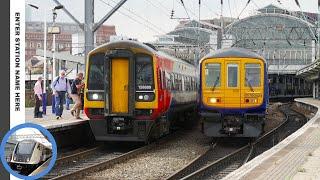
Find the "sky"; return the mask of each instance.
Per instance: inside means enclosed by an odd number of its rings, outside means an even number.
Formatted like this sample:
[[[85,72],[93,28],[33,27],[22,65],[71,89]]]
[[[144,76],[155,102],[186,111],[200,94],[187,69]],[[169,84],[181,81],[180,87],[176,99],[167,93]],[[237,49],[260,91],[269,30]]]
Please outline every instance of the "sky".
[[[136,38],[141,41],[153,41],[158,35],[162,35],[173,30],[179,21],[176,19],[170,19],[171,10],[174,10],[174,17],[183,18],[189,17],[181,4],[180,0],[126,0],[128,1],[103,24],[110,25],[115,25],[117,35],[121,35],[133,38]],[[300,8],[296,5],[295,0],[252,0],[246,8],[245,7],[248,0],[223,0],[223,16],[236,18],[238,17],[242,18],[250,15],[254,13],[256,9],[264,7],[271,4],[290,10],[300,10]],[[52,21],[52,15],[51,10],[56,5],[53,0],[26,0],[26,4],[32,4],[38,6],[38,10],[32,8],[32,21],[43,21],[45,16],[48,22]],[[200,19],[207,19],[216,18],[220,17],[221,11],[221,0],[201,0],[200,13]],[[80,22],[84,22],[84,0],[59,0],[60,3],[77,18]],[[103,16],[109,12],[111,8],[121,0],[94,0],[95,12],[95,22],[98,22]],[[184,0],[184,4],[191,19],[199,19],[199,0]],[[301,10],[304,11],[318,13],[317,0],[298,0],[301,6]],[[57,20],[59,22],[74,22],[61,10],[59,10]],[[46,8],[46,16],[43,15]],[[240,13],[244,8],[243,13]]]

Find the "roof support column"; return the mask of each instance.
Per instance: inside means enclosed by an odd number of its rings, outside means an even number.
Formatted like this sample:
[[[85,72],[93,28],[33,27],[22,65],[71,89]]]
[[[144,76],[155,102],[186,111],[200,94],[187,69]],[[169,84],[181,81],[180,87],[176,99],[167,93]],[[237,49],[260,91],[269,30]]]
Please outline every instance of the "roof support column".
[[[86,63],[86,59],[89,52],[89,51],[93,49],[94,45],[94,33],[93,29],[94,23],[94,0],[85,0],[85,23],[84,27],[85,45],[85,65]]]

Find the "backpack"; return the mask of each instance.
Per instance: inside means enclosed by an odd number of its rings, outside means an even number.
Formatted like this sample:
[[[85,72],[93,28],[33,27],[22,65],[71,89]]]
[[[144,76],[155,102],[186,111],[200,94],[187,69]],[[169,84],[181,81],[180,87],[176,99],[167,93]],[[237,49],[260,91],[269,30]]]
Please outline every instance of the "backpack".
[[[77,94],[78,90],[76,86],[77,85],[76,82],[77,84],[76,80],[78,79],[74,79],[72,82],[71,87],[71,94]]]
[[[55,82],[54,86],[52,87],[55,87],[57,83],[59,83],[60,76],[58,76],[56,81]],[[66,78],[66,91],[67,89],[67,85],[68,81],[66,77],[65,80]]]

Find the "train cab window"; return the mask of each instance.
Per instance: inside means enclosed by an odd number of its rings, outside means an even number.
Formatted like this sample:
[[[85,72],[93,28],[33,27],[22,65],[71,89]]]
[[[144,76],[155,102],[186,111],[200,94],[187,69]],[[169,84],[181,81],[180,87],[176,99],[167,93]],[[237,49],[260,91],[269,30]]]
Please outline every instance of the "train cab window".
[[[238,87],[238,64],[228,64],[227,66],[227,70],[228,74],[227,75],[228,87]]]
[[[20,142],[17,147],[16,150],[16,154],[25,155],[33,154],[32,153],[34,149],[35,145],[35,143],[34,142]]]
[[[104,88],[103,78],[104,74],[104,61],[105,57],[104,53],[98,53],[92,55],[89,60],[89,65],[88,84],[88,89],[91,90],[103,90]]]
[[[154,88],[153,69],[152,58],[151,56],[143,55],[138,55],[136,58],[136,90],[153,90]]]
[[[220,80],[221,82],[220,74],[221,76],[221,64],[217,63],[209,63],[205,65],[205,72],[206,86],[209,87],[220,87],[221,83]]]
[[[260,64],[245,64],[245,86],[248,87],[259,87],[261,82],[260,83],[261,75],[261,68]]]

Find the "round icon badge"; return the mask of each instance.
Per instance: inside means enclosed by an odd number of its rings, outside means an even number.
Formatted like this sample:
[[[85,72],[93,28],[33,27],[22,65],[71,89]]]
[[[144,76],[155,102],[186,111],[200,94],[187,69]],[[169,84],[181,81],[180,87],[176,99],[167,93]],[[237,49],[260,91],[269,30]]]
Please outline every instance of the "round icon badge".
[[[11,174],[21,179],[31,180],[38,179],[47,174],[53,167],[55,163],[57,156],[57,146],[55,141],[53,137],[49,131],[43,127],[39,125],[30,123],[25,123],[14,127],[8,132],[6,134],[2,140],[0,150],[2,163],[6,170]]]

